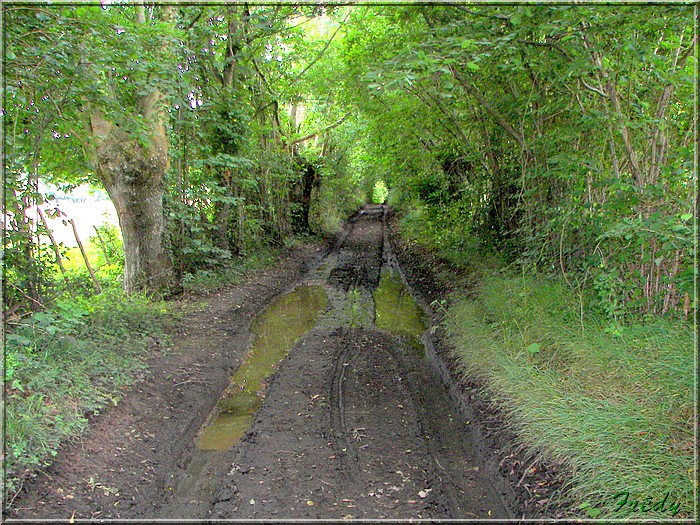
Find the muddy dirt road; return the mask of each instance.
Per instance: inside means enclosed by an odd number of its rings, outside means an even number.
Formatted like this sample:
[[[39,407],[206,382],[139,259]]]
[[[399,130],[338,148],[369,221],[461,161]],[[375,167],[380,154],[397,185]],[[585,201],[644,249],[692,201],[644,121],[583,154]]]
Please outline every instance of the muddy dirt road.
[[[255,281],[226,291],[190,319],[174,352],[156,359],[153,371],[118,408],[102,416],[84,443],[69,450],[19,498],[9,518],[274,519],[387,519],[511,518],[513,494],[481,447],[465,416],[457,408],[440,379],[430,336],[430,311],[409,292],[390,246],[384,206],[369,206],[351,219],[333,248],[325,252],[318,246],[307,246]]]

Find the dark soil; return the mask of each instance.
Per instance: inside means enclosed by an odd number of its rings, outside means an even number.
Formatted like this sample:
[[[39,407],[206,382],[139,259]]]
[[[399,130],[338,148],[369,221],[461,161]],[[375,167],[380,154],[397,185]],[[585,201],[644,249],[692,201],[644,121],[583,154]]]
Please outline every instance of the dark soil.
[[[52,466],[25,485],[5,518],[9,520],[24,519],[92,519],[155,518],[168,500],[172,479],[192,452],[194,436],[228,383],[229,376],[239,365],[249,342],[247,331],[251,321],[275,296],[284,291],[320,260],[327,248],[319,244],[310,244],[291,251],[269,270],[255,274],[241,284],[207,296],[184,302],[179,306],[187,312],[182,323],[173,332],[174,347],[152,355],[147,373],[117,406],[107,410],[91,421],[90,429],[81,442],[60,451]]]
[[[390,245],[384,207],[367,207],[351,219],[332,250],[315,243],[292,250],[273,267],[219,293],[195,300],[184,323],[174,333],[174,348],[153,355],[148,373],[118,405],[94,419],[82,443],[62,449],[51,467],[27,484],[5,519],[12,520],[39,519],[366,519],[385,518],[397,520],[473,518],[485,519],[537,514],[524,491],[536,485],[538,468],[528,465],[524,477],[514,466],[517,456],[503,441],[512,437],[478,420],[492,415],[486,402],[478,401],[478,387],[442,382],[458,378],[448,361],[445,342],[425,335],[426,358],[407,337],[375,328],[373,296],[383,265],[399,269]],[[194,440],[251,344],[250,323],[276,296],[302,284],[321,285],[327,292],[328,306],[314,327],[295,344],[264,388],[264,401],[249,432],[228,451],[197,450]],[[415,254],[396,240],[398,257],[422,304],[443,297],[450,285],[428,269],[437,261],[419,264],[424,254]]]

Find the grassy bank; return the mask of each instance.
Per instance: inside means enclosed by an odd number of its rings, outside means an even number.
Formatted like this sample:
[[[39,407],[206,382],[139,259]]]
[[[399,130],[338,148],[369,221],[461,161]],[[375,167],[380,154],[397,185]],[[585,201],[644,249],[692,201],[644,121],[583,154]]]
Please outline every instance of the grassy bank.
[[[604,317],[586,306],[587,302],[560,281],[541,275],[518,275],[516,269],[497,269],[492,260],[479,268],[478,289],[453,293],[445,322],[462,373],[484,385],[486,398],[492,400],[528,450],[563,465],[572,474],[568,495],[576,502],[571,515],[586,518],[677,518],[694,516],[694,395],[695,391],[693,329],[689,323],[657,317],[613,327]],[[470,273],[480,256],[459,249],[457,238],[420,235],[421,223],[410,216],[403,224],[404,235],[430,248]]]
[[[448,317],[447,326],[455,347],[455,356],[464,375],[480,379],[515,431],[529,447],[569,468],[573,476],[572,494],[581,505],[582,517],[670,517],[669,506],[680,502],[679,517],[692,515],[693,505],[693,468],[694,374],[691,327],[660,319],[624,330],[621,336],[606,332],[607,324],[591,316],[580,322],[576,298],[563,286],[540,277],[509,277],[504,274],[486,277],[476,300],[455,298]],[[670,493],[665,512],[636,512],[628,503],[619,508],[624,496],[613,496],[629,491],[629,498],[658,500]]]
[[[88,299],[58,299],[50,309],[34,314],[8,326],[4,361],[5,395],[5,496],[8,504],[26,479],[51,462],[61,444],[77,439],[87,427],[89,418],[111,405],[115,405],[144,368],[146,359],[154,350],[166,348],[163,340],[163,318],[171,313],[165,303],[156,303],[143,296],[126,297],[119,291],[111,290]]]

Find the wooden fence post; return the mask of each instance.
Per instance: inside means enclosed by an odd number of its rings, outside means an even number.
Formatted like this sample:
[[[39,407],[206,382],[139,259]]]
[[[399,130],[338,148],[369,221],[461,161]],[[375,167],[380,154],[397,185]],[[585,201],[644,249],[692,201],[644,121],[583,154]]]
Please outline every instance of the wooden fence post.
[[[86,266],[88,270],[96,289],[98,294],[102,293],[101,287],[90,264],[86,253],[82,243],[79,237],[75,224],[74,219],[69,220],[72,226],[75,238],[77,242],[83,257]]]
[[[37,206],[38,213],[40,217],[45,229],[48,236],[50,240],[54,251],[56,255],[57,262],[66,284],[70,289],[70,282],[67,276],[66,271],[63,265],[62,258],[60,252],[59,246],[56,242],[52,232],[48,225],[48,223],[44,214],[41,209]]]

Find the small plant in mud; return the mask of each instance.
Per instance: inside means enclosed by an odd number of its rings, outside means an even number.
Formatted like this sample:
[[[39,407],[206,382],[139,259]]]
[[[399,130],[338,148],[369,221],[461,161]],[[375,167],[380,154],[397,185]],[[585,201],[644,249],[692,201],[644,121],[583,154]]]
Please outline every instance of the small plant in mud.
[[[352,437],[357,441],[361,441],[363,438],[368,437],[363,433],[366,429],[362,427],[360,428],[353,428],[352,431]]]
[[[348,296],[351,306],[351,327],[356,327],[359,323],[360,294],[359,289],[354,287],[348,292]]]
[[[449,317],[449,311],[447,307],[447,299],[442,299],[440,300],[435,300],[430,303],[431,308],[435,313],[439,312],[445,317]]]
[[[119,495],[119,490],[114,487],[105,486],[105,485],[95,480],[94,476],[90,476],[90,478],[84,480],[91,493],[94,493],[95,489],[99,489],[99,490],[103,491],[104,495],[107,496],[111,494],[114,495]]]

